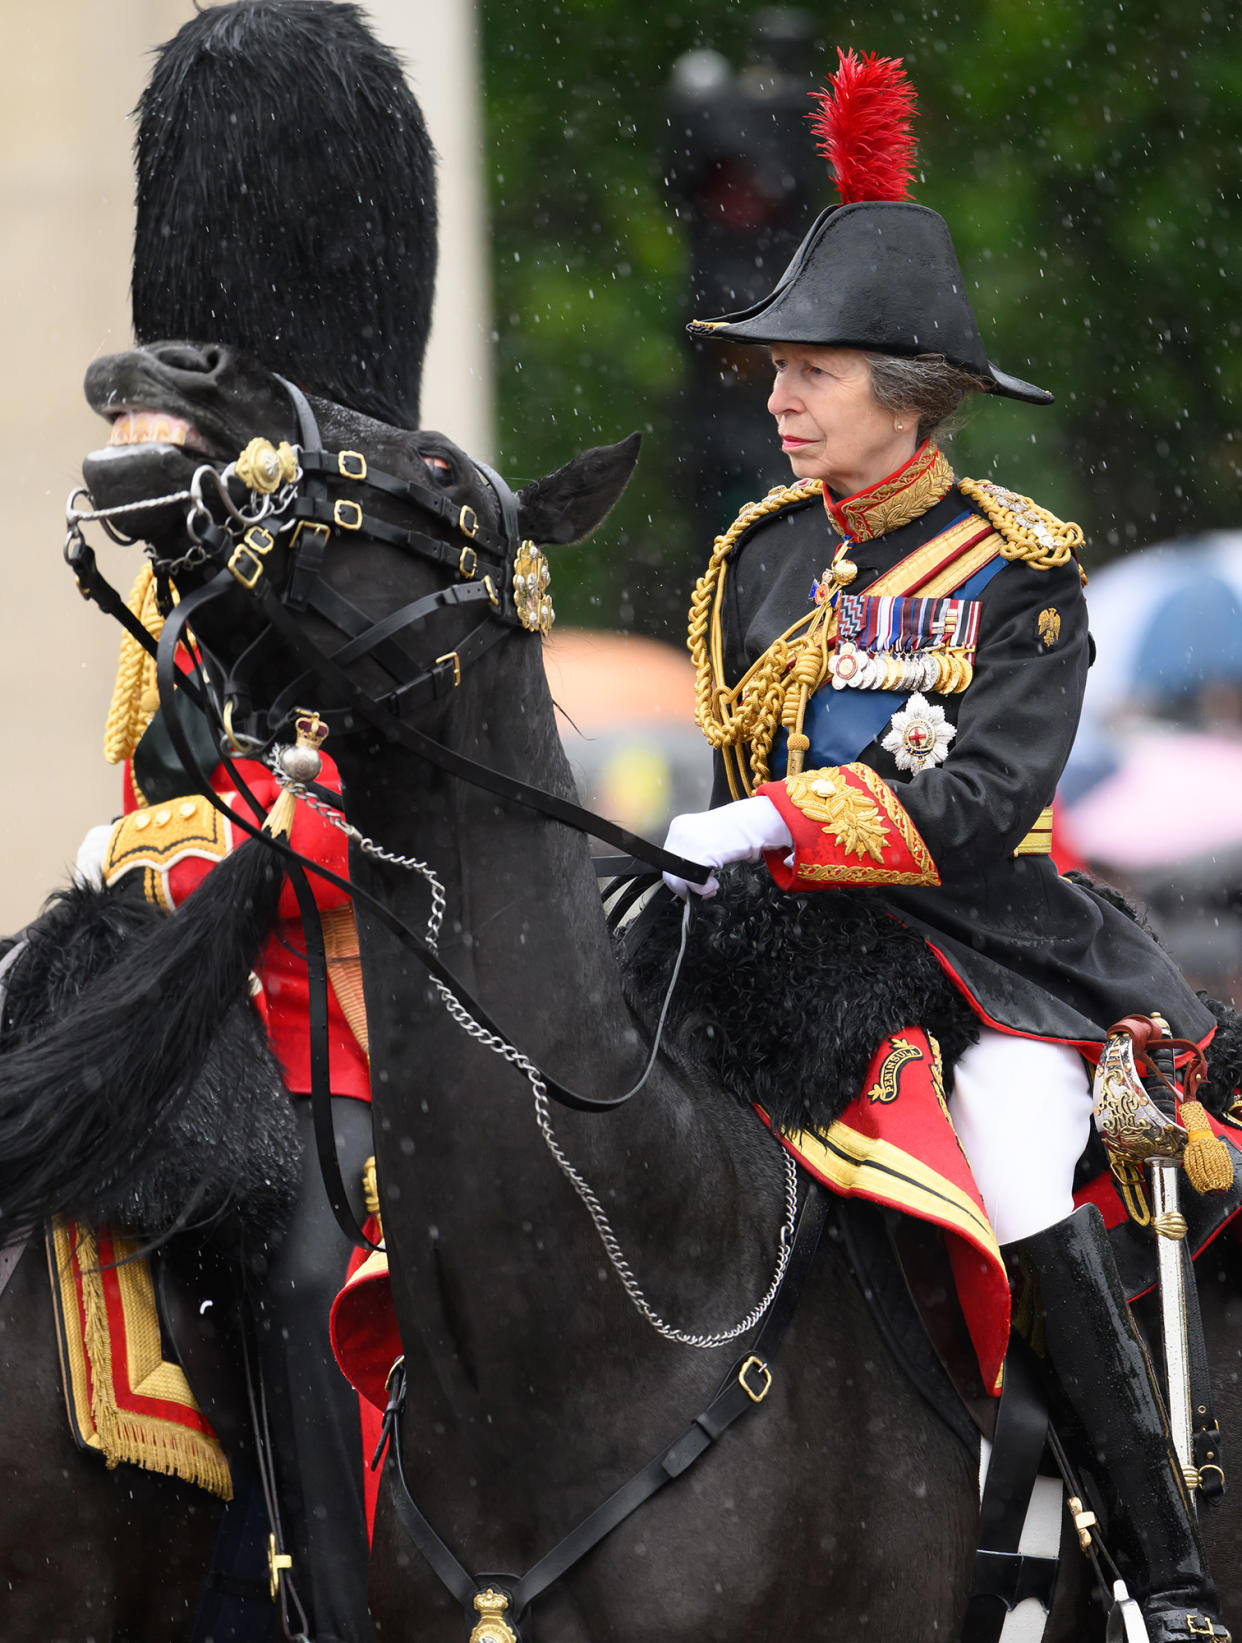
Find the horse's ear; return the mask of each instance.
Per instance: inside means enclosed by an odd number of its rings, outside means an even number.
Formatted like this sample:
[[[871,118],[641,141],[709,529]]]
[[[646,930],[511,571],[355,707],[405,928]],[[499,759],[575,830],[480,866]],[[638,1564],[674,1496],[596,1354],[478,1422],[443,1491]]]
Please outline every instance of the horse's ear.
[[[525,487],[518,496],[521,537],[543,545],[567,544],[583,540],[602,522],[621,495],[637,463],[641,438],[637,431],[617,444],[594,448],[581,453],[559,469]]]

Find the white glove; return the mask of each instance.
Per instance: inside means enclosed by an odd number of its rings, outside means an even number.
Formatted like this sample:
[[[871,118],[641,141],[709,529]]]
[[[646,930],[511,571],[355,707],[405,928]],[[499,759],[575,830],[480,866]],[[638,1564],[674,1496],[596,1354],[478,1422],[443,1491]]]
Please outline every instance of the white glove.
[[[765,850],[793,850],[792,834],[770,798],[762,795],[732,802],[708,811],[678,815],[671,823],[663,846],[667,851],[714,868],[742,861],[757,861]],[[691,883],[666,872],[663,881],[677,896],[687,897],[690,889],[707,898],[717,892],[718,882],[713,873],[703,884]]]
[[[77,852],[73,876],[75,882],[93,888],[101,888],[103,884],[103,873],[107,850],[116,823],[110,823],[93,826],[85,836]]]

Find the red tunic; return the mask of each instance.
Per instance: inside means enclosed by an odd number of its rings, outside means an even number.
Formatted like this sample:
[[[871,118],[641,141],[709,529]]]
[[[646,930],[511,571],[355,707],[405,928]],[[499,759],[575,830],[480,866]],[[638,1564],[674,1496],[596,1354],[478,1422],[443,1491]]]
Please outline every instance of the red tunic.
[[[263,988],[256,1001],[266,1023],[271,1046],[282,1066],[287,1087],[295,1094],[310,1093],[308,978],[303,932],[293,889],[287,882],[281,890],[278,921],[254,969]],[[370,1101],[369,1070],[366,1054],[351,1029],[333,988],[328,994],[330,1084],[332,1093]],[[348,878],[348,852],[345,834],[304,803],[297,804],[290,840],[293,850]],[[171,904],[178,905],[202,883],[219,858],[219,852],[188,850],[180,855],[168,869],[165,882]],[[281,790],[270,770],[256,761],[238,760],[235,768],[267,812]],[[307,875],[316,904],[324,912],[349,905],[346,892],[311,873]],[[240,814],[250,816],[250,809],[234,790],[222,765],[213,773],[212,786]],[[341,781],[334,762],[324,755],[320,784],[339,794]],[[124,785],[126,815],[140,809],[127,766]],[[228,849],[248,836],[227,822]]]

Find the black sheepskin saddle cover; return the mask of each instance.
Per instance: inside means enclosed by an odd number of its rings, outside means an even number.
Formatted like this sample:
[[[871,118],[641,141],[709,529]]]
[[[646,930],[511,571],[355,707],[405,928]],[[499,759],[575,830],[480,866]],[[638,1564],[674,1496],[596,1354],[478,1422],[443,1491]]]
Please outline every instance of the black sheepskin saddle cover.
[[[287,1091],[260,1018],[247,1000],[230,1007],[199,1066],[159,1133],[134,1136],[130,1169],[100,1182],[67,1212],[89,1223],[114,1222],[137,1234],[157,1238],[175,1230],[197,1228],[233,1249],[239,1229],[270,1233],[283,1227],[293,1210],[300,1173],[301,1142]],[[3,1050],[29,1041],[93,983],[105,984],[113,966],[123,966],[166,915],[142,899],[135,879],[109,890],[77,885],[52,897],[38,919],[21,934],[26,945],[7,971],[3,1015]],[[153,998],[150,1042],[130,1047],[134,1064],[177,1030]]]
[[[949,1089],[956,1060],[978,1037],[978,1021],[921,938],[897,921],[879,899],[864,891],[791,893],[779,889],[765,872],[721,871],[717,896],[693,903],[686,955],[670,1008],[669,1025],[679,1050],[701,1062],[740,1103],[761,1105],[778,1127],[824,1133],[860,1093],[869,1062],[883,1038],[906,1027],[921,1026],[939,1041]],[[650,1030],[658,1016],[680,942],[683,903],[661,889],[619,938],[621,962],[630,1006]]]

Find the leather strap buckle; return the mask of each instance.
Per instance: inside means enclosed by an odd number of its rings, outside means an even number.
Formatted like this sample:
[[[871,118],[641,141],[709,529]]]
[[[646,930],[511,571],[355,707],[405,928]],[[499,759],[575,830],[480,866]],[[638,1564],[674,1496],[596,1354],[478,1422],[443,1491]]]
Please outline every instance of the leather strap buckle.
[[[347,499],[339,499],[334,504],[333,515],[334,523],[342,529],[353,531],[361,529],[363,521],[363,510],[357,502]]]
[[[474,510],[468,505],[463,505],[460,510],[458,524],[459,530],[468,537],[473,539],[477,533],[479,526],[478,517]]]
[[[366,479],[367,471],[367,465],[365,457],[362,453],[355,451],[340,451],[338,455],[338,471],[341,477],[352,480],[361,481]]]
[[[478,560],[477,550],[467,544],[462,550],[459,559],[459,574],[466,580],[473,579],[476,573]]]
[[[321,548],[326,547],[330,534],[330,528],[325,522],[303,519],[298,521],[291,536],[290,545],[291,550],[296,549],[304,533],[308,536],[317,539],[317,545]]]
[[[436,658],[436,666],[452,661],[454,672],[453,687],[457,688],[461,681],[461,666],[458,654],[455,650]]]
[[[250,591],[254,589],[264,572],[264,559],[274,544],[274,536],[262,526],[254,525],[248,529],[241,541],[234,549],[228,563],[228,568],[238,582]]]
[[[736,1379],[753,1403],[760,1403],[765,1398],[772,1384],[772,1373],[766,1361],[753,1354],[741,1365]],[[752,1373],[762,1376],[762,1384],[757,1387],[752,1386],[749,1378]]]

